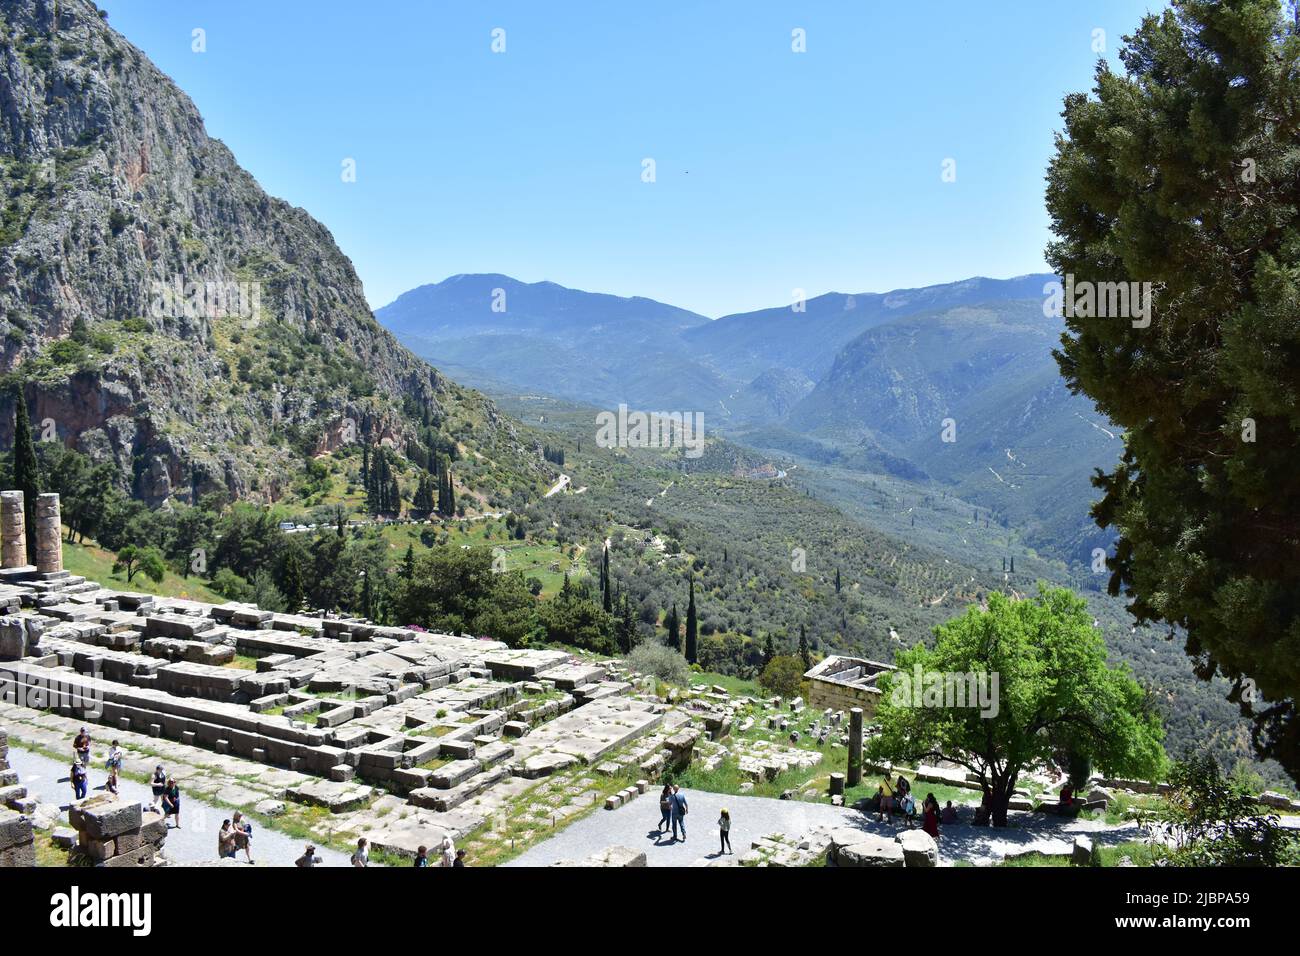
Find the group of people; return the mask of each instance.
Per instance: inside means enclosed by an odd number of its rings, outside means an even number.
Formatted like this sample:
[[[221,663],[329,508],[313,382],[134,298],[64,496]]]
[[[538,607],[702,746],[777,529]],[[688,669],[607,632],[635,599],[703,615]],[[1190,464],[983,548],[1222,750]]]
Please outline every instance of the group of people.
[[[670,827],[674,842],[678,841],[680,831],[680,842],[686,842],[686,831],[685,820],[689,807],[686,795],[681,789],[679,785],[666,783],[661,792],[659,804],[661,815],[655,834],[662,834]],[[718,822],[720,843],[718,855],[733,854],[730,837],[731,819],[729,812],[726,808],[722,808]]]
[[[439,867],[466,867],[466,854],[464,849],[456,850],[450,836],[445,836],[439,847]],[[362,868],[369,866],[370,855],[369,844],[366,838],[358,838],[357,846],[350,858],[350,862],[353,867]],[[322,860],[313,844],[307,844],[304,854],[295,861],[297,867],[312,867],[322,865]],[[428,847],[420,845],[413,863],[415,867],[431,867]]]
[[[75,800],[81,800],[87,797],[89,789],[89,770],[93,740],[87,728],[82,726],[73,741],[74,758],[69,770],[69,782],[73,790]],[[119,792],[119,777],[124,755],[118,740],[114,739],[105,760],[107,775],[104,790],[117,796]]]
[[[249,864],[254,863],[251,851],[252,826],[243,816],[241,812],[236,811],[231,819],[224,820],[218,835],[218,854],[220,858],[236,858],[238,851],[242,849]]]
[[[884,822],[886,816],[893,822],[896,814],[901,814],[910,829],[917,819],[917,808],[908,779],[900,774],[895,781],[891,781],[888,775],[884,776],[868,807],[868,811],[877,813],[877,822]],[[952,825],[959,822],[958,811],[950,799],[942,809],[931,791],[922,801],[920,812],[922,830],[937,840],[940,834],[939,824]]]

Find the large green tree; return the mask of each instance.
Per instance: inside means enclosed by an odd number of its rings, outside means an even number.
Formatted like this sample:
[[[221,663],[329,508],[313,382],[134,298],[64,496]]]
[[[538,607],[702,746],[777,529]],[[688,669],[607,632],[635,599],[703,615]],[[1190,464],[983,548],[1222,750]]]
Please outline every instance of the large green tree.
[[[936,628],[934,646],[917,645],[896,655],[897,670],[878,679],[882,694],[875,717],[881,731],[867,745],[870,758],[887,761],[948,760],[976,774],[989,803],[993,825],[1006,825],[1007,805],[1021,773],[1035,764],[1062,760],[1065,754],[1084,755],[1108,774],[1151,779],[1164,768],[1163,726],[1147,695],[1123,666],[1109,667],[1105,642],[1094,627],[1085,602],[1066,589],[1049,589],[1040,584],[1039,595],[1018,601],[997,593],[990,594],[987,612],[976,607]],[[954,690],[950,697],[939,692],[950,682]]]
[[[1182,635],[1200,677],[1222,674],[1233,682],[1232,698],[1254,719],[1255,749],[1300,775],[1300,499],[1300,161],[1300,36],[1294,8],[1285,12],[1276,0],[1175,0],[1171,10],[1145,17],[1120,54],[1122,75],[1099,63],[1093,95],[1070,94],[1048,175],[1047,205],[1056,236],[1047,257],[1060,276],[1073,282],[1152,282],[1153,308],[1146,318],[1087,318],[1068,308],[1058,363],[1072,391],[1084,393],[1125,432],[1125,454],[1114,468],[1093,478],[1104,497],[1092,508],[1096,521],[1119,532],[1108,587],[1131,597],[1137,620],[1163,622]]]

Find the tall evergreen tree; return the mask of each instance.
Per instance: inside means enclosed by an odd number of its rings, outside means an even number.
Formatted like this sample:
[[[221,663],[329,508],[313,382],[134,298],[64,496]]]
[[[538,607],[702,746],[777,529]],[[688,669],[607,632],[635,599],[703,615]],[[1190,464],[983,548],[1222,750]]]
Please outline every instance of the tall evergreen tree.
[[[22,387],[18,385],[15,389],[15,411],[13,469],[13,479],[16,490],[24,492],[25,530],[29,563],[35,563],[36,551],[36,528],[35,513],[36,499],[40,492],[39,467],[32,437],[31,425]]]
[[[610,580],[610,566],[609,549],[606,545],[603,550],[601,579],[603,595],[602,596],[604,610],[611,614],[613,609],[612,590],[612,583]]]
[[[415,559],[413,549],[413,544],[408,543],[408,548],[404,557],[401,571],[399,573],[400,578],[404,581],[410,581],[414,579],[415,571]]]
[[[674,602],[670,613],[666,616],[665,623],[667,633],[666,638],[667,645],[676,651],[681,652],[681,645],[680,622],[677,606]]]
[[[685,648],[685,655],[688,662],[692,664],[697,663],[697,650],[698,628],[693,573],[690,578],[689,593],[689,600],[686,619]]]
[[[1254,720],[1252,742],[1260,756],[1276,758],[1300,781],[1300,667],[1295,666],[1300,627],[1300,413],[1300,327],[1296,320],[1300,281],[1300,210],[1296,186],[1297,130],[1300,126],[1300,8],[1273,0],[1179,0],[1162,13],[1145,16],[1120,53],[1122,74],[1099,62],[1092,96],[1078,91],[1064,97],[1064,126],[1048,171],[1046,200],[1055,236],[1046,257],[1065,285],[1057,295],[1066,328],[1056,359],[1070,391],[1085,394],[1124,434],[1124,454],[1093,479],[1102,496],[1090,512],[1099,525],[1119,532],[1108,565],[1110,594],[1122,594],[1137,622],[1162,622],[1182,633],[1197,676],[1231,681],[1230,699]]]
[[[839,568],[837,566],[835,574],[834,586],[836,594],[841,594],[841,577]]]
[[[289,613],[298,613],[302,610],[305,598],[301,569],[296,551],[289,549],[285,555],[282,573],[282,590]]]
[[[806,671],[811,668],[812,664],[811,656],[809,646],[806,635],[806,630],[805,625],[800,624],[799,653]]]

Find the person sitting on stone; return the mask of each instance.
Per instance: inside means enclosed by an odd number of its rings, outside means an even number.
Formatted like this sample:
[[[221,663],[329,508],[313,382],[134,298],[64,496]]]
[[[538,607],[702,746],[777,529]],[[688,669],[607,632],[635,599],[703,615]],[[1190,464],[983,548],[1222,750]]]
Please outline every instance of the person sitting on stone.
[[[218,855],[219,859],[235,858],[236,851],[234,830],[231,819],[227,819],[222,822],[218,835]]]
[[[941,821],[943,825],[953,825],[958,823],[958,812],[950,799],[943,810],[941,816]]]
[[[1063,806],[1073,806],[1073,786],[1068,780],[1061,789],[1059,797],[1059,803]]]

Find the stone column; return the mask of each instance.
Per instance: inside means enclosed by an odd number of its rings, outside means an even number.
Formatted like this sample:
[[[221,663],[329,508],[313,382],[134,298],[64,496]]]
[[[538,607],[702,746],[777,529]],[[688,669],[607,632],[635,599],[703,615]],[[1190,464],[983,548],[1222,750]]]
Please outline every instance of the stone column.
[[[24,495],[22,491],[12,490],[0,493],[0,533],[2,556],[0,563],[6,569],[19,568],[27,565],[27,555],[24,507]]]
[[[850,723],[848,749],[848,764],[846,785],[850,788],[860,785],[862,778],[863,733],[863,709],[854,707],[850,711]]]
[[[35,511],[36,529],[35,533],[36,549],[36,566],[39,573],[46,574],[56,573],[63,570],[62,559],[60,501],[58,494],[46,493],[38,496]]]

